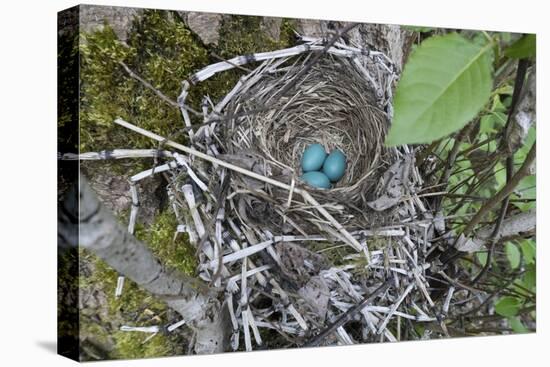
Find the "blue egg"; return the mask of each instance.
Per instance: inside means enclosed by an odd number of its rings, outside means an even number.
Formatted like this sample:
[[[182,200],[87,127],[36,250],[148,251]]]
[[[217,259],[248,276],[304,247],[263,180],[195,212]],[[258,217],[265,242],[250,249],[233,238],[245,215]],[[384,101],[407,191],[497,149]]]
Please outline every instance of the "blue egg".
[[[312,171],[305,173],[302,175],[302,179],[309,185],[313,187],[325,189],[329,189],[331,186],[330,180],[328,178],[325,174],[319,171]]]
[[[325,161],[323,165],[322,171],[332,182],[336,182],[340,180],[344,176],[345,172],[346,164],[346,156],[339,150],[333,150],[328,156]]]
[[[303,172],[317,171],[320,170],[327,156],[327,154],[324,148],[321,144],[312,144],[307,147],[304,151],[301,162]]]

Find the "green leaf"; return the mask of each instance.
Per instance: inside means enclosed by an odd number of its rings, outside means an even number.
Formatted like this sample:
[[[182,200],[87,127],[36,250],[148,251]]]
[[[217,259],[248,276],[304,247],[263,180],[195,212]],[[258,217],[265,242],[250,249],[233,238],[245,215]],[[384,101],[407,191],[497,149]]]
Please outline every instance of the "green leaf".
[[[518,194],[518,196],[524,199],[534,199],[535,197],[535,190],[537,185],[537,181],[536,177],[533,175],[531,176],[527,176],[520,181],[520,182],[514,191]]]
[[[524,199],[536,199],[536,175],[532,175],[523,178],[518,185],[512,196],[513,199],[523,198]],[[533,125],[529,130],[523,146],[516,152],[514,160],[516,165],[522,164],[525,160],[528,153],[536,139],[536,130]],[[536,201],[527,202],[523,203],[514,201],[513,205],[524,212],[536,208]]]
[[[525,262],[527,265],[532,264],[535,262],[536,252],[536,244],[534,240],[530,239],[526,240],[521,241],[520,245],[521,249]]]
[[[517,268],[520,264],[521,258],[521,253],[517,246],[510,242],[506,242],[505,247],[506,255],[510,264],[513,269]]]
[[[495,189],[499,190],[505,185],[506,181],[506,170],[504,166],[501,162],[499,162],[495,165],[494,170],[496,185]]]
[[[502,86],[496,89],[495,89],[494,93],[498,95],[512,95],[513,93],[513,88],[511,85],[507,84],[506,84]]]
[[[394,118],[385,143],[389,146],[418,143],[427,143],[445,136],[461,128],[474,117],[489,99],[492,86],[491,43],[484,45],[477,45],[455,33],[442,36],[430,37],[421,44],[413,53],[405,66],[403,74],[397,87],[394,103]]]
[[[519,317],[511,317],[510,319],[509,317],[509,322],[512,329],[517,333],[525,333],[529,331],[523,324],[520,319]]]
[[[529,34],[522,37],[505,50],[505,55],[509,57],[518,59],[523,58],[530,58],[536,56],[536,34]]]
[[[536,199],[536,176],[528,176],[523,178],[518,185],[514,191],[513,198],[530,199]],[[524,212],[535,207],[535,201],[532,202],[523,203],[521,202],[514,202],[514,205]]]
[[[506,108],[502,102],[499,94],[496,94],[494,98],[493,97],[493,102],[491,107],[491,111],[494,112],[501,112],[506,111]]]
[[[480,134],[487,133],[493,133],[498,131],[501,126],[505,124],[506,116],[501,112],[492,112],[482,116],[480,120]]]
[[[484,266],[486,265],[488,255],[487,252],[480,252],[476,253],[477,258],[481,265]]]
[[[521,165],[524,161],[527,155],[536,139],[536,130],[535,126],[531,126],[526,137],[522,147],[516,152],[515,157],[515,164],[517,165]]]
[[[535,264],[532,264],[528,266],[528,270],[525,272],[523,280],[523,285],[524,283],[525,287],[531,290],[534,290],[536,286],[536,269],[534,265]]]
[[[507,42],[509,43],[511,41],[512,37],[511,33],[507,32],[499,32],[495,34],[497,35],[495,36],[499,37],[502,42]]]
[[[536,139],[536,125],[532,124],[528,131],[528,132],[523,145],[517,152],[518,155],[522,160],[527,156],[530,149]]]
[[[495,312],[502,316],[509,317],[516,316],[520,308],[520,300],[514,297],[506,296],[501,298],[496,302],[495,307]]]

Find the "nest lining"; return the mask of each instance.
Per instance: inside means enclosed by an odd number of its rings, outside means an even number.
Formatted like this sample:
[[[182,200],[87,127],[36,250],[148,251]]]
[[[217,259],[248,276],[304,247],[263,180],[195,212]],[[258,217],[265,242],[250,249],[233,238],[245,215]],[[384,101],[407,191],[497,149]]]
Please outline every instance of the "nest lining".
[[[382,144],[387,124],[386,114],[376,106],[375,97],[371,91],[367,90],[355,70],[349,68],[350,73],[341,73],[342,69],[351,67],[348,62],[330,60],[319,65],[311,70],[300,84],[299,89],[294,96],[280,98],[271,103],[268,111],[255,115],[246,122],[251,126],[247,149],[254,148],[298,176],[302,174],[299,162],[306,146],[313,143],[320,143],[330,151],[338,148],[346,155],[348,162],[345,175],[332,190],[339,192],[352,189],[370,176],[386,152]],[[246,111],[256,105],[264,105],[271,95],[259,94],[259,98],[254,98],[253,94],[264,88],[272,80],[266,80],[248,93],[239,97],[235,103],[242,103],[241,108]],[[238,152],[242,145],[243,137],[233,136],[233,151]],[[274,89],[279,90],[289,81],[286,77],[273,81]]]

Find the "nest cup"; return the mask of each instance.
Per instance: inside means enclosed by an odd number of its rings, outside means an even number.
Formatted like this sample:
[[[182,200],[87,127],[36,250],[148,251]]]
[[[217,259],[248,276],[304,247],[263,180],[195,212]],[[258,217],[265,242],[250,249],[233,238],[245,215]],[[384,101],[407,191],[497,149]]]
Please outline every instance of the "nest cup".
[[[396,76],[394,65],[382,52],[365,50],[338,43],[324,51],[324,40],[318,39],[294,48],[261,54],[263,62],[240,79],[233,88],[215,107],[216,114],[226,117],[223,122],[210,124],[199,129],[193,140],[214,148],[220,153],[219,158],[290,186],[306,190],[346,229],[363,228],[368,224],[368,202],[374,199],[381,176],[395,158],[395,149],[385,148],[384,141],[391,117],[392,90]],[[317,233],[320,227],[326,227],[325,233],[331,231],[310,202],[292,192],[234,171],[230,175],[231,196],[236,200],[235,208],[241,219],[258,224],[263,229],[272,229],[274,233],[309,233]],[[300,163],[305,148],[312,143],[322,144],[329,152],[338,148],[347,157],[345,176],[329,190],[317,189],[307,185],[299,178],[302,174]],[[204,80],[215,73],[232,68],[234,62],[242,64],[255,60],[253,56],[244,56],[206,67],[191,78],[192,82]],[[318,52],[324,52],[314,63],[311,58],[319,56]]]
[[[310,58],[304,57],[290,66],[278,68],[279,72],[269,72],[269,68],[264,67],[262,72],[255,74],[257,81],[250,87],[237,94],[227,106],[227,113],[243,116],[233,119],[224,132],[228,152],[232,155],[254,157],[260,165],[259,173],[274,177],[282,182],[289,183],[294,180],[322,200],[336,202],[347,207],[351,205],[358,209],[365,209],[367,201],[371,198],[381,173],[391,162],[391,153],[383,144],[388,125],[388,114],[380,104],[380,91],[375,90],[353,60],[327,55],[313,66],[302,76],[298,75]],[[340,149],[348,159],[344,177],[329,190],[322,190],[307,186],[300,180],[301,173],[300,161],[306,146],[319,142],[329,151]],[[288,200],[288,192],[273,189],[272,193],[278,204]],[[296,86],[284,95],[280,94],[287,84],[296,82]]]
[[[341,150],[347,157],[347,168],[344,176],[330,191],[335,194],[341,195],[353,191],[364,191],[369,185],[369,179],[380,164],[382,156],[386,153],[383,143],[387,125],[386,114],[377,107],[374,93],[365,87],[364,81],[346,60],[334,60],[323,62],[311,70],[300,84],[297,91],[290,97],[282,97],[270,102],[270,95],[261,95],[257,101],[251,97],[243,107],[245,111],[253,105],[270,104],[270,110],[256,115],[248,121],[254,128],[253,144],[262,153],[297,176],[301,175],[300,159],[306,147],[311,144],[318,143],[324,146],[329,152],[335,149]],[[282,89],[287,82],[285,78],[272,81],[271,88]],[[257,85],[258,90],[266,85]]]

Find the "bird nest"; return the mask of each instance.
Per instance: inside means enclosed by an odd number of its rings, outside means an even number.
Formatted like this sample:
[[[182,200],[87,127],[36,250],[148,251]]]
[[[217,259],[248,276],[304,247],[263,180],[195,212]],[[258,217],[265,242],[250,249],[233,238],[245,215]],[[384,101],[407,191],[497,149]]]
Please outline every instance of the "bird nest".
[[[396,341],[395,326],[402,317],[419,322],[434,322],[434,302],[429,296],[426,270],[431,266],[425,260],[432,247],[430,240],[434,235],[434,226],[424,201],[416,194],[422,186],[422,180],[409,147],[387,148],[382,144],[392,116],[392,88],[397,77],[392,62],[381,52],[351,47],[339,41],[332,44],[326,40],[303,38],[304,44],[283,50],[239,57],[207,66],[186,80],[178,100],[189,138],[187,145],[182,145],[118,119],[116,123],[180,151],[154,150],[154,156],[169,159],[166,163],[130,178],[133,202],[138,203],[136,181],[165,170],[169,178],[168,195],[178,223],[177,232],[187,233],[198,254],[200,278],[223,291],[233,327],[231,349],[240,349],[240,331],[244,332],[245,350],[252,350],[252,336],[258,346],[264,345],[258,329],[274,329],[293,345],[312,345],[385,340]],[[315,189],[300,181],[300,157],[305,147],[314,142],[344,152],[348,158],[346,174],[338,184],[327,190]],[[254,61],[259,66],[243,75],[228,94],[215,104],[208,97],[204,97],[201,114],[185,103],[190,87],[220,73]],[[360,323],[360,336],[341,326],[352,321]],[[338,259],[327,260],[320,252],[338,248]],[[133,233],[138,206],[133,205],[128,232]],[[201,124],[193,124],[190,113],[204,117]],[[452,287],[442,308],[446,313],[453,291]],[[312,251],[314,245],[320,245],[323,251]],[[379,218],[388,220],[381,226]]]

